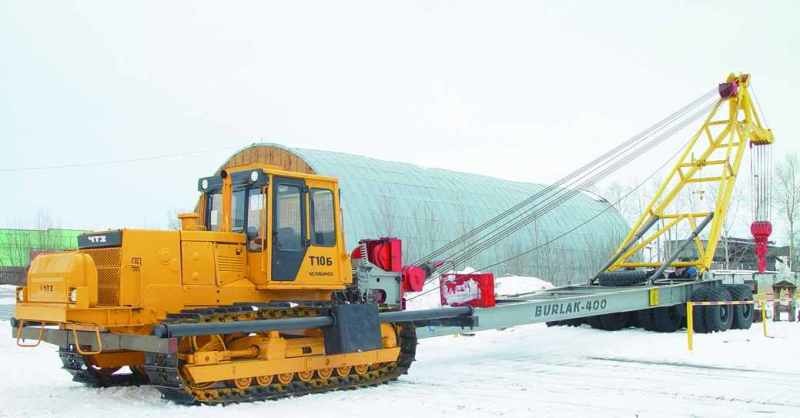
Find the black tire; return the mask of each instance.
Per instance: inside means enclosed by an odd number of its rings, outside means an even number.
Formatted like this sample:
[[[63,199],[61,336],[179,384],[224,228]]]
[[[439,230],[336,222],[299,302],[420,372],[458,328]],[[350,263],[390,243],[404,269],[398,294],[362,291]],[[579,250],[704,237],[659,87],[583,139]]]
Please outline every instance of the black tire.
[[[705,306],[705,321],[706,327],[709,332],[723,332],[729,330],[733,322],[733,305],[712,305],[710,306]],[[718,302],[731,301],[731,295],[729,291],[721,286],[717,288],[711,288],[708,293],[708,300]]]
[[[705,323],[705,306],[694,306],[692,311],[693,313],[693,330],[697,333],[708,333],[709,331]],[[709,293],[710,288],[706,287],[701,287],[694,290],[691,297],[692,301],[697,302],[708,301]]]
[[[640,327],[640,325],[638,319],[638,311],[631,311],[629,312],[628,313],[628,327],[632,327],[636,328]]]
[[[600,316],[593,316],[585,318],[585,322],[592,328],[597,329],[603,329],[600,319]]]
[[[657,332],[661,332],[665,333],[674,332],[682,328],[683,320],[685,316],[686,305],[675,305],[675,306],[656,308],[652,310],[653,326],[653,330]]]
[[[599,321],[602,329],[609,331],[617,331],[627,327],[629,322],[628,318],[628,314],[625,312],[620,312],[618,313],[606,314],[599,317]]]
[[[754,309],[753,320],[753,322],[758,323],[760,323],[762,320],[762,311],[759,309]]]
[[[597,277],[598,284],[602,286],[618,287],[619,286],[630,286],[642,284],[649,278],[649,272],[641,270],[621,270],[623,271],[606,272],[600,273]]]
[[[734,305],[733,310],[733,320],[732,329],[749,329],[754,321],[754,305],[750,304],[744,304],[742,305]],[[732,286],[726,286],[731,295],[733,301],[752,301],[753,299],[752,289],[746,285],[730,285]]]
[[[653,309],[646,309],[640,310],[635,312],[636,320],[638,326],[646,330],[650,331],[654,331]]]
[[[574,319],[562,321],[568,326],[573,327],[580,327],[583,323],[583,318],[578,318]]]

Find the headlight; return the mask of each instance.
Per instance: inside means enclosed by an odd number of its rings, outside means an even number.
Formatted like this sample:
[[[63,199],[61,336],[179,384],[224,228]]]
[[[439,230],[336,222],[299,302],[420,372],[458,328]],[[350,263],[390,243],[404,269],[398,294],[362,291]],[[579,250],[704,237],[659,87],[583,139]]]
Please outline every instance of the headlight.
[[[16,298],[18,302],[24,302],[24,287],[17,287],[16,290]]]
[[[72,303],[77,303],[78,295],[78,291],[76,288],[72,288],[70,291],[69,296],[69,301]]]
[[[259,172],[254,170],[250,174],[250,178],[251,182],[255,182],[258,181],[259,177]]]

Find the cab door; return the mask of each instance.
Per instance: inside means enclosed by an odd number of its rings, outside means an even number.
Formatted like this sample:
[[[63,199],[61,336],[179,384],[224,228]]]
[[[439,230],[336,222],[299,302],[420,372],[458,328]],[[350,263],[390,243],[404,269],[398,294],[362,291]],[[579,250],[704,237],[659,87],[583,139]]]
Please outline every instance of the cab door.
[[[280,177],[275,177],[272,189],[273,196],[272,245],[271,281],[292,281],[296,278],[309,244],[307,239],[306,200],[307,189],[304,180],[300,179]]]

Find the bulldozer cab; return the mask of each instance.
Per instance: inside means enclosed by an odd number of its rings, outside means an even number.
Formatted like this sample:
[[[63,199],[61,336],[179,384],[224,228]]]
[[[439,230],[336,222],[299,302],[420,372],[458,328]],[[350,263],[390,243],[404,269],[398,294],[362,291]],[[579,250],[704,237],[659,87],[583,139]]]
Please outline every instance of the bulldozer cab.
[[[270,169],[262,166],[243,166],[220,171],[218,175],[202,178],[197,183],[202,194],[198,213],[202,223],[197,229],[222,233],[243,234],[248,270],[248,278],[260,288],[268,289],[297,288],[340,288],[352,280],[349,262],[343,243],[337,179],[314,175]]]

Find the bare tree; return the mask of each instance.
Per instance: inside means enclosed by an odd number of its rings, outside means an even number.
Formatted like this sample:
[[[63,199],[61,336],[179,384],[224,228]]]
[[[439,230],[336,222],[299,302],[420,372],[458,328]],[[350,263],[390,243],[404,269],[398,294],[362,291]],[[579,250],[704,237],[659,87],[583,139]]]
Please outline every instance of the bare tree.
[[[539,220],[533,223],[532,233],[535,251],[531,252],[529,257],[531,269],[535,276],[551,282],[557,285],[565,283],[568,279],[564,277],[564,265],[569,263],[565,258],[568,253],[558,246],[557,242],[549,242],[553,240],[539,225]],[[546,223],[549,216],[545,216],[541,221]]]
[[[444,235],[441,219],[438,218],[435,210],[427,202],[424,203],[413,212],[412,217],[415,239],[405,240],[414,246],[407,247],[408,253],[411,260],[418,259],[436,249],[437,245],[441,243]]]
[[[735,236],[737,231],[742,225],[743,218],[749,211],[748,209],[752,206],[749,182],[745,181],[737,181],[735,188],[736,191],[728,206],[725,218],[721,226],[720,246],[717,250],[718,253],[721,247],[723,258],[722,268],[726,269],[730,269],[732,265],[736,265],[744,255],[741,251],[735,252],[731,245],[731,236]],[[718,187],[712,186],[704,189],[710,205],[714,205],[718,197]]]
[[[524,275],[530,272],[529,258],[524,249],[517,240],[511,240],[501,247],[500,256],[502,258],[511,258],[494,268],[497,273],[509,275]]]
[[[166,226],[167,224],[167,229],[174,230],[181,230],[181,224],[177,214],[182,213],[182,211],[175,209],[171,209],[166,212],[167,221]]]
[[[30,251],[34,244],[30,233],[22,229],[11,229],[6,232],[4,245],[6,248],[4,252],[6,256],[0,261],[0,265],[11,267],[22,267],[27,265]]]
[[[620,183],[615,181],[604,188],[596,188],[595,193],[606,199],[629,224],[633,223],[643,211],[652,193],[648,194],[644,189],[653,188],[653,185],[649,184],[635,191],[633,185]]]
[[[36,253],[50,252],[64,248],[64,237],[61,232],[55,229],[53,218],[44,210],[37,213],[35,222],[36,228],[32,229],[19,228],[7,230],[4,235],[4,239],[0,244],[5,248],[0,254],[5,254],[0,263],[9,284],[23,284],[26,270]]]
[[[798,218],[798,209],[800,209],[800,160],[795,152],[785,156],[784,160],[779,163],[776,167],[777,193],[775,194],[778,208],[787,223],[789,231],[788,238],[789,250],[788,265],[791,270],[794,266],[796,233],[795,229]]]

